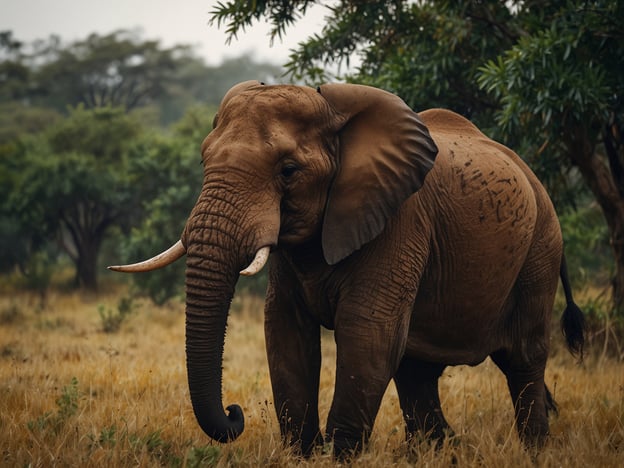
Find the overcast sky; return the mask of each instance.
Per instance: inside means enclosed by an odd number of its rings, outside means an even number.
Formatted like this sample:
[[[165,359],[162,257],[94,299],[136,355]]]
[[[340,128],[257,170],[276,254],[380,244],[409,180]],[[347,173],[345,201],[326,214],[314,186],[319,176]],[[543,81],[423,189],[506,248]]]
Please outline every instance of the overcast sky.
[[[46,38],[53,34],[60,36],[65,43],[85,38],[91,33],[106,34],[118,29],[140,28],[143,39],[158,39],[165,48],[178,44],[196,45],[196,52],[211,65],[219,64],[224,58],[239,56],[249,51],[260,61],[269,61],[282,65],[288,58],[288,51],[314,32],[320,32],[326,12],[324,7],[316,6],[307,14],[305,19],[287,30],[283,42],[276,41],[271,48],[268,35],[269,27],[266,23],[259,24],[239,35],[238,40],[233,40],[229,46],[225,44],[226,36],[223,27],[209,26],[210,12],[218,2],[214,0],[0,0],[0,31],[11,30],[14,38],[26,42]]]

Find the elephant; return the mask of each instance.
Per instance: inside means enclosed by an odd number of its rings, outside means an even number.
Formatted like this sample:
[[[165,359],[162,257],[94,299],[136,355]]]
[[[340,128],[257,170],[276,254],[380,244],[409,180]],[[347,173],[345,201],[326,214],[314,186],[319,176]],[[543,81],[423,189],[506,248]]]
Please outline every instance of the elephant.
[[[573,299],[564,256],[562,234],[552,201],[536,176],[515,152],[487,137],[467,119],[449,110],[432,109],[416,113],[398,95],[365,85],[334,83],[313,87],[247,81],[232,87],[222,99],[209,134],[200,145],[205,180],[179,240],[169,250],[145,262],[108,268],[127,272],[151,271],[186,255],[186,353],[189,391],[197,422],[207,435],[220,442],[234,441],[244,430],[243,410],[235,404],[224,409],[222,401],[222,357],[229,307],[239,275],[257,274],[268,261],[268,280],[264,316],[265,341],[274,403],[282,437],[304,455],[331,439],[336,458],[356,456],[368,441],[384,393],[391,381],[395,383],[408,439],[424,433],[435,443],[453,433],[440,407],[438,380],[446,366],[479,364],[489,356],[505,375],[515,410],[515,425],[525,447],[541,448],[549,433],[548,411],[557,408],[544,381],[556,289],[561,278],[567,304],[560,323],[570,351],[582,358],[584,339],[583,314]],[[320,327],[334,330],[337,353],[335,391],[323,435],[319,424]]]

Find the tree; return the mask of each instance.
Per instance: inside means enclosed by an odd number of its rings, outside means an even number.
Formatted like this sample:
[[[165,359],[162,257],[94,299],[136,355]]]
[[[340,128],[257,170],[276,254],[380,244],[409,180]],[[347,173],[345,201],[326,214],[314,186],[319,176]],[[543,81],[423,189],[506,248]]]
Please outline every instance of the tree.
[[[47,240],[45,236],[37,223],[33,226],[28,220],[22,220],[16,208],[14,200],[18,197],[21,186],[20,179],[27,165],[24,156],[31,140],[22,140],[21,136],[30,133],[36,133],[57,122],[59,117],[57,113],[48,109],[28,108],[23,107],[16,103],[9,104],[0,104],[0,272],[5,273],[11,272],[15,267],[19,267],[22,272],[27,272],[34,261],[30,259],[35,253],[46,249]],[[42,258],[43,254],[37,257]]]
[[[22,232],[29,232],[34,244],[41,244],[40,239],[56,239],[76,266],[76,285],[90,289],[97,288],[97,256],[107,231],[114,223],[121,224],[130,220],[137,209],[136,191],[133,187],[135,181],[128,162],[128,147],[140,131],[140,125],[121,110],[108,108],[89,110],[79,107],[71,111],[70,116],[51,127],[38,137],[26,138],[3,158],[12,187],[8,195],[8,208],[12,217],[19,222]]]
[[[364,2],[341,0],[327,7],[326,25],[320,33],[299,44],[286,67],[293,77],[317,80],[328,78],[325,67],[348,62],[356,53],[361,61],[358,68],[346,76],[346,80],[379,86],[399,94],[415,109],[439,106],[453,109],[475,121],[493,137],[518,150],[525,156],[545,182],[558,203],[575,201],[576,194],[570,185],[578,173],[599,204],[608,226],[616,265],[613,287],[616,310],[624,316],[624,77],[624,33],[621,25],[624,20],[624,4],[615,0],[565,0],[500,2],[492,0],[447,0]],[[274,0],[247,2],[233,0],[218,3],[212,12],[212,21],[225,26],[231,38],[262,17],[272,23],[271,40],[280,37],[317,2],[308,0],[289,2]]]
[[[4,31],[0,33],[0,57],[2,60],[0,63],[0,102],[23,99],[27,94],[32,71],[23,61],[23,56],[21,51],[23,44],[13,38],[12,33],[8,31]]]
[[[66,47],[52,43],[45,51],[46,63],[38,69],[35,78],[39,91],[46,101],[52,103],[61,110],[67,105],[74,106],[81,104],[88,108],[101,107],[122,107],[128,110],[150,103],[166,91],[178,64],[187,60],[191,49],[186,46],[177,46],[170,49],[162,49],[157,41],[142,41],[134,32],[121,30],[103,36],[92,34],[84,40],[75,42]]]

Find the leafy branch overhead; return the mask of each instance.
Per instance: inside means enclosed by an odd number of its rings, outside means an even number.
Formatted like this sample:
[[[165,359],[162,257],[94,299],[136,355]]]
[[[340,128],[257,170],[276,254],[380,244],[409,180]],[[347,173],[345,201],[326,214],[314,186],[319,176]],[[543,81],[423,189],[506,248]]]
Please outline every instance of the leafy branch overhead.
[[[228,36],[228,43],[237,38],[239,31],[243,31],[264,16],[271,21],[272,27],[270,34],[271,43],[277,38],[282,39],[288,27],[294,24],[305,15],[309,6],[317,2],[306,0],[302,1],[288,2],[279,0],[273,1],[256,1],[249,2],[239,2],[235,1],[223,2],[218,2],[211,12],[212,16],[211,24],[216,24],[219,28],[223,25]]]

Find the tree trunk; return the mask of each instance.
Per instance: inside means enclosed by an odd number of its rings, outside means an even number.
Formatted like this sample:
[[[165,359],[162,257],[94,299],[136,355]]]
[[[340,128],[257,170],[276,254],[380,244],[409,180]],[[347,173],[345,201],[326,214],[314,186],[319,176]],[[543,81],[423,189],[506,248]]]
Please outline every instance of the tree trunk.
[[[595,151],[595,145],[591,144],[585,129],[577,128],[566,145],[573,164],[578,168],[582,176],[595,197],[601,208],[609,230],[611,246],[613,250],[616,269],[612,284],[613,290],[614,311],[617,316],[624,317],[624,199],[621,188],[616,177],[622,169],[621,162],[624,158],[614,158],[613,154],[609,154],[609,165],[606,164],[604,158]],[[609,135],[605,134],[605,148],[607,152],[612,151],[609,147]],[[622,151],[621,142],[618,148]]]
[[[79,249],[79,255],[76,261],[76,269],[75,282],[76,286],[91,291],[97,291],[97,260],[99,249],[99,241],[97,246],[84,246]]]
[[[76,269],[74,282],[76,287],[83,288],[92,291],[97,291],[97,259],[106,229],[111,224],[111,220],[104,220],[98,224],[95,228],[91,229],[80,224],[70,217],[62,216],[62,220],[72,240],[73,246],[68,246],[63,240],[62,245],[74,263]]]
[[[613,280],[613,291],[615,311],[616,315],[624,318],[624,206],[620,211],[619,217],[617,217],[613,220],[615,226],[611,233],[611,241],[616,263],[616,271]]]
[[[624,134],[622,126],[615,113],[612,113],[608,123],[605,127],[603,135],[603,140],[609,166],[617,195],[619,195],[619,201],[616,201],[617,208],[617,212],[613,220],[613,228],[611,231],[611,241],[616,263],[616,272],[613,282],[614,299],[615,311],[618,316],[624,317]]]
[[[62,211],[59,215],[62,227],[66,228],[73,245],[67,245],[63,234],[61,234],[61,244],[76,266],[75,286],[92,291],[97,291],[97,261],[100,249],[107,229],[116,219],[111,209],[85,201]]]

